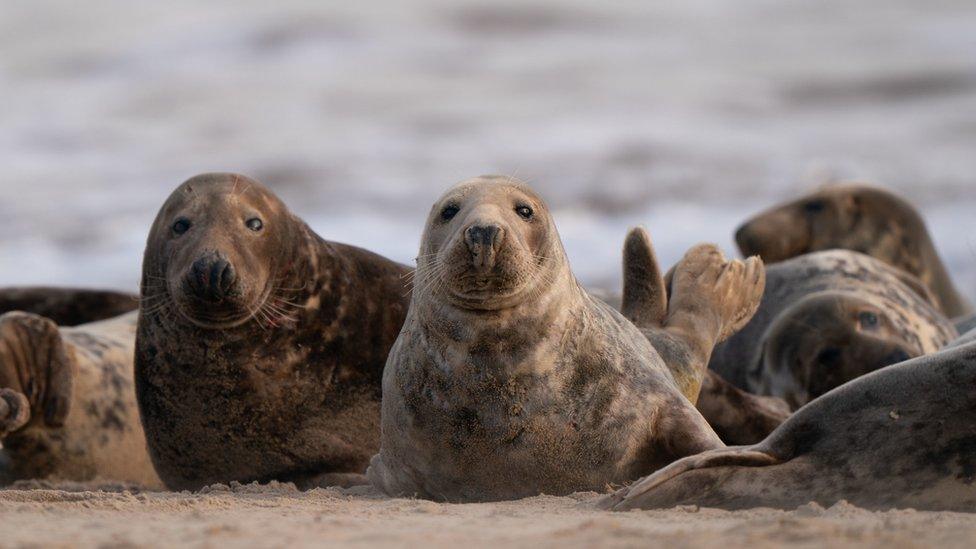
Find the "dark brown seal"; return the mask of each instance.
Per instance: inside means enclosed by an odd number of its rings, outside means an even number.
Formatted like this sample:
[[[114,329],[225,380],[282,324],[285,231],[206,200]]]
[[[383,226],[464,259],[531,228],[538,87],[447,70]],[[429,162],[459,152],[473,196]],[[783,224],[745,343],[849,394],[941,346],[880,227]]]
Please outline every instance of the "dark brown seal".
[[[467,181],[448,191],[432,208],[422,243],[413,298],[404,329],[391,352],[384,376],[382,448],[367,472],[372,484],[391,495],[413,495],[447,501],[481,501],[604,489],[610,483],[626,482],[690,453],[725,446],[688,399],[696,399],[712,346],[747,321],[761,296],[763,275],[760,261],[727,261],[714,246],[701,245],[688,253],[676,269],[671,282],[672,294],[663,317],[631,310],[646,331],[657,330],[661,347],[653,346],[645,334],[613,308],[586,293],[572,274],[554,223],[542,199],[524,184],[504,177],[490,176]]]
[[[711,451],[679,461],[606,499],[602,507],[618,510],[667,508],[688,504],[729,509],[764,507],[792,509],[812,501],[827,507],[843,500],[858,506],[874,509],[905,508],[973,512],[976,500],[976,343],[970,343],[873,372],[842,386],[803,407],[759,445]]]
[[[14,312],[0,316],[0,430],[8,464],[2,475],[6,481],[40,478],[77,481],[106,480],[132,483],[156,489],[162,486],[150,462],[136,403],[133,379],[133,358],[137,313],[133,312],[113,319],[71,328],[60,328],[50,320],[30,313]]]
[[[215,483],[279,480],[307,483],[325,475],[363,472],[378,447],[382,371],[386,356],[402,325],[407,305],[405,282],[409,269],[365,250],[320,239],[269,190],[252,179],[232,174],[209,174],[195,177],[178,187],[162,207],[149,235],[143,268],[142,305],[136,345],[136,387],[151,456],[162,479],[172,489],[192,489]]]
[[[767,265],[808,253],[833,249],[848,249],[869,255],[915,275],[935,294],[943,311],[950,317],[964,316],[973,312],[972,306],[956,289],[931,238],[924,220],[915,207],[903,198],[887,190],[862,184],[847,184],[833,186],[791,202],[777,206],[751,219],[738,230],[736,238],[743,255],[760,255]]]
[[[61,326],[75,326],[115,317],[138,309],[138,296],[131,294],[106,290],[70,288],[36,287],[0,288],[0,314],[15,311],[29,312],[49,319]]]
[[[761,307],[745,328],[715,349],[710,367],[739,388],[758,394],[783,398],[795,408],[852,379],[883,367],[937,351],[957,337],[955,327],[936,306],[936,300],[920,282],[909,274],[871,257],[849,250],[835,250],[805,255],[767,267],[767,284]]]

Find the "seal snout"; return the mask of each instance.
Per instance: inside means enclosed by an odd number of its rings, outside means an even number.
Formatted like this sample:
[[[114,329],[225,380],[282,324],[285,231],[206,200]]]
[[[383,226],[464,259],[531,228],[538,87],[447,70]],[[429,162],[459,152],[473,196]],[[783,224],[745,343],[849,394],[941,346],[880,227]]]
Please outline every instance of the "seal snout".
[[[477,267],[485,269],[490,268],[494,265],[497,253],[504,238],[504,229],[494,223],[474,223],[465,230],[464,239],[467,246],[472,255],[473,264]]]
[[[232,264],[219,253],[209,253],[194,262],[191,267],[187,279],[188,286],[195,296],[205,301],[218,302],[229,296],[233,291],[237,281],[236,272]]]

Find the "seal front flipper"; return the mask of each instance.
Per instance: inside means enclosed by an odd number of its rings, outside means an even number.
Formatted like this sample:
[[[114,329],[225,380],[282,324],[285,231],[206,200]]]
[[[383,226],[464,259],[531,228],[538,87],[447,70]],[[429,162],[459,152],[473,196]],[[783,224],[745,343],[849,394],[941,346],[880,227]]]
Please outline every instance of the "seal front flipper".
[[[0,316],[0,386],[11,392],[21,393],[29,404],[29,416],[42,418],[45,426],[58,427],[63,425],[69,412],[74,381],[73,360],[61,337],[58,327],[52,320],[30,313],[14,312]],[[7,403],[22,402],[16,396]]]
[[[624,277],[621,313],[638,326],[660,326],[667,314],[668,298],[663,277],[648,233],[644,228],[638,227],[630,231],[625,242],[623,262]]]
[[[692,402],[697,402],[702,382],[714,347],[746,324],[758,309],[765,286],[765,273],[761,260],[753,257],[745,261],[727,260],[715,245],[699,245],[689,251],[665,278],[664,286],[668,291],[667,313],[662,323],[643,322],[637,325],[662,356],[683,394]],[[637,309],[642,301],[635,299],[624,303],[625,310]],[[628,270],[627,277],[631,279],[635,270]],[[638,240],[640,235],[632,235],[628,240]],[[628,256],[633,248],[628,246]]]
[[[760,467],[778,464],[784,462],[761,444],[754,446],[724,448],[710,451],[684,458],[605,498],[598,503],[599,508],[607,510],[622,511],[637,509],[654,509],[672,507],[683,503],[683,497],[697,495],[713,483],[709,476],[718,477],[719,471],[705,477],[690,478],[687,473],[729,466]]]

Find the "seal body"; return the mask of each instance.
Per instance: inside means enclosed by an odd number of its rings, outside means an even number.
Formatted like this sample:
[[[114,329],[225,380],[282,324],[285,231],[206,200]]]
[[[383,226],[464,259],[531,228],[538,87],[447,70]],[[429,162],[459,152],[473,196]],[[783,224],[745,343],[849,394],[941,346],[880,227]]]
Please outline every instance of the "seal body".
[[[917,279],[872,257],[846,250],[835,250],[805,255],[767,267],[767,286],[758,312],[742,330],[717,347],[711,359],[710,368],[739,388],[758,394],[783,398],[795,408],[854,378],[888,365],[938,351],[958,335],[953,325],[937,307],[935,299]]]
[[[604,489],[608,483],[627,481],[698,449],[724,446],[685,394],[697,394],[706,361],[699,358],[697,383],[690,369],[681,380],[637,326],[581,288],[571,272],[553,222],[542,200],[528,187],[507,177],[488,176],[468,181],[448,191],[433,207],[423,240],[410,310],[402,332],[391,352],[384,375],[382,446],[367,472],[371,483],[391,495],[412,495],[446,501],[486,501]],[[674,341],[689,357],[718,338],[729,322],[721,308],[708,306],[713,292],[724,293],[731,286],[746,287],[744,266],[735,274],[722,272],[728,263],[706,246],[684,260],[676,276],[673,322],[686,330],[698,323],[697,337]],[[687,298],[703,289],[697,314],[690,313]]]
[[[210,174],[192,178],[177,189],[162,208],[149,236],[144,263],[142,307],[136,345],[136,386],[150,453],[161,478],[172,489],[193,489],[214,483],[283,480],[311,486],[332,474],[362,474],[378,445],[382,370],[388,352],[402,324],[407,306],[405,283],[409,269],[365,250],[322,240],[288,210],[268,189],[245,177],[231,174]]]
[[[976,507],[976,405],[976,343],[971,343],[875,371],[838,388],[804,406],[760,444],[703,453],[677,462],[607,499],[602,506],[617,510],[669,508],[680,504],[731,509],[766,507],[792,509],[812,501],[828,507],[842,500],[870,509],[905,508],[970,512]]]
[[[72,328],[59,328],[48,319],[32,314],[15,312],[0,316],[0,383],[8,413],[4,426],[3,447],[10,461],[5,476],[8,481],[39,478],[80,481],[105,480],[128,482],[151,488],[162,487],[150,461],[135,399],[132,362],[137,314],[133,312],[113,319]],[[19,415],[20,419],[13,425],[8,420]]]
[[[887,190],[868,185],[853,183],[833,186],[793,201],[774,207],[746,222],[736,233],[737,244],[745,255],[760,255],[766,263],[774,263],[809,253],[834,249],[846,249],[866,254],[912,274],[928,287],[937,298],[939,306],[949,318],[973,314],[973,307],[957,290],[933,242],[923,218],[914,206],[903,198]]]
[[[15,287],[13,288],[0,288],[0,314],[15,311],[29,312],[48,318],[60,326],[75,326],[112,318],[137,309],[139,304],[138,296],[122,292],[90,289],[38,287]]]

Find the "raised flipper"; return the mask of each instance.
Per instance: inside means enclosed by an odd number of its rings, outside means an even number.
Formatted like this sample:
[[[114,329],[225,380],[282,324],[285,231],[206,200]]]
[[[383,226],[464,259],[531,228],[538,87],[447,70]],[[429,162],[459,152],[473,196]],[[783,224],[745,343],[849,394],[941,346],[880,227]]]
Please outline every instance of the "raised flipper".
[[[63,425],[70,409],[74,378],[74,357],[64,343],[57,325],[49,319],[29,313],[13,312],[0,316],[0,386],[12,429],[3,430],[4,436],[36,420],[50,427],[59,427]]]
[[[705,376],[696,406],[715,431],[727,445],[743,445],[756,444],[764,439],[790,416],[792,412],[787,402],[779,398],[754,395],[741,390],[726,381],[713,371],[709,370]]]
[[[602,509],[620,511],[635,509],[652,509],[672,506],[675,502],[666,497],[658,499],[658,492],[667,484],[682,483],[682,475],[692,471],[729,466],[761,467],[782,463],[783,459],[772,454],[760,444],[755,446],[726,448],[709,451],[681,459],[645,478],[601,500],[598,505]]]
[[[668,299],[664,281],[649,235],[644,228],[635,228],[630,231],[625,242],[624,251],[624,277],[621,313],[639,327],[661,326],[667,313]]]
[[[115,317],[139,308],[139,297],[129,293],[101,290],[66,288],[32,287],[20,287],[18,288],[0,288],[0,314],[15,311],[24,311],[48,318],[60,326],[74,326]]]
[[[700,389],[714,346],[744,326],[758,309],[765,286],[765,272],[761,260],[753,257],[745,261],[729,260],[714,245],[700,245],[690,250],[666,278],[662,278],[647,232],[637,227],[629,233],[624,251],[624,297],[621,309],[642,331],[665,361],[683,394],[693,403],[697,402]]]

